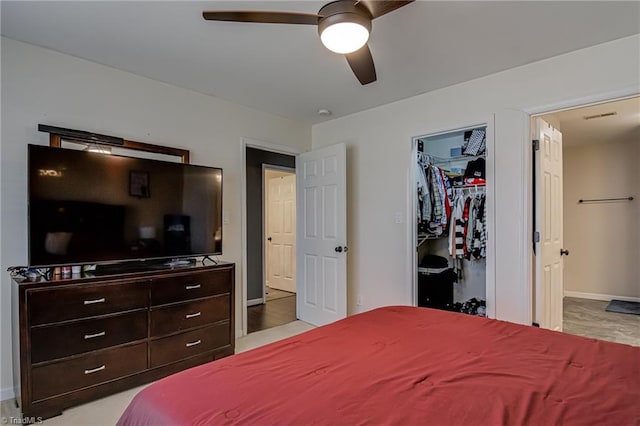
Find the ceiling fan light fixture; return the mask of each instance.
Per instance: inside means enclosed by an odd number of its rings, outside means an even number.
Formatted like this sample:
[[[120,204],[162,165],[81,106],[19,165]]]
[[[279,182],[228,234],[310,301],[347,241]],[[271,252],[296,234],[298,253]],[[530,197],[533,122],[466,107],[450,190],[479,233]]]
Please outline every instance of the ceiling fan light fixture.
[[[360,15],[347,13],[345,14],[334,15],[326,18],[319,23],[318,30],[322,42],[326,48],[336,53],[343,54],[347,54],[357,51],[367,43],[371,27],[371,20]]]
[[[346,61],[357,79],[362,86],[377,81],[375,66],[371,52],[367,44],[372,27],[372,20],[391,12],[416,0],[331,0],[320,8],[317,14],[286,11],[242,10],[229,10],[205,11],[201,14],[206,21],[227,21],[236,22],[311,25],[316,26],[322,42],[329,50],[345,56]]]
[[[350,22],[343,22],[334,24],[326,28],[321,34],[321,40],[325,47],[336,53],[343,54],[347,54],[356,51],[367,43],[369,36],[369,32],[365,27],[359,24]]]

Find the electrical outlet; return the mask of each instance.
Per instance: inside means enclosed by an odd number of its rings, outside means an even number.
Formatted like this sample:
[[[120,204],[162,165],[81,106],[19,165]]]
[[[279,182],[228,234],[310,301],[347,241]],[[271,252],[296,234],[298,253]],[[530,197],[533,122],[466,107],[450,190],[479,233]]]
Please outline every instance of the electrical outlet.
[[[403,213],[401,212],[396,212],[394,216],[396,225],[397,224],[402,224],[403,222]]]

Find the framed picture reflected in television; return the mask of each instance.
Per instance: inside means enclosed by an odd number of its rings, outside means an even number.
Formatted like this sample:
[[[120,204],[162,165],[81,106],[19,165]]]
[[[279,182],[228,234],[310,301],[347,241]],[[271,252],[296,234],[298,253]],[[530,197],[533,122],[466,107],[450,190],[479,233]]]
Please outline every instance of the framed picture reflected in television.
[[[129,195],[143,198],[150,197],[149,177],[149,173],[145,171],[135,171],[131,170],[129,174]]]

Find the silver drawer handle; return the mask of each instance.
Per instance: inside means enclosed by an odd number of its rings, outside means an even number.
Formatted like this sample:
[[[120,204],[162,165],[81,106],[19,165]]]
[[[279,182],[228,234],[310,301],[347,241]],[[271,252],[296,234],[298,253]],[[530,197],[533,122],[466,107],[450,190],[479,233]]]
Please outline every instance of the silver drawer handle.
[[[199,284],[195,285],[189,286],[184,287],[187,289],[185,290],[197,289],[201,287],[201,285]]]
[[[86,305],[98,303],[102,303],[106,301],[106,299],[105,298],[101,298],[99,299],[89,300],[85,300],[84,303],[84,305]]]
[[[84,371],[84,374],[90,374],[95,373],[99,371],[104,370],[106,367],[106,365],[103,365],[99,367],[93,369],[87,370]]]
[[[90,339],[98,337],[105,336],[106,334],[106,332],[104,331],[93,334],[88,334],[84,335],[84,339]]]
[[[186,347],[190,347],[198,345],[201,343],[201,340],[198,340],[193,342],[187,343],[186,342]]]
[[[197,317],[201,315],[201,312],[195,312],[197,313],[190,314],[186,314],[186,317],[187,319]]]

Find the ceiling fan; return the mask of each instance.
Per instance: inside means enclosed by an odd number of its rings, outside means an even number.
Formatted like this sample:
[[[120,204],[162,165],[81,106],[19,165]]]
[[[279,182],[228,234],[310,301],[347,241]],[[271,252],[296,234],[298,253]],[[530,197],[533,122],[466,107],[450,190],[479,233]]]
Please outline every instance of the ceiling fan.
[[[316,25],[323,44],[330,50],[344,55],[353,72],[362,85],[376,81],[376,72],[372,56],[367,43],[371,29],[372,20],[393,11],[414,1],[348,0],[337,0],[329,3],[320,8],[317,14],[280,11],[203,11],[204,20],[264,23]]]

